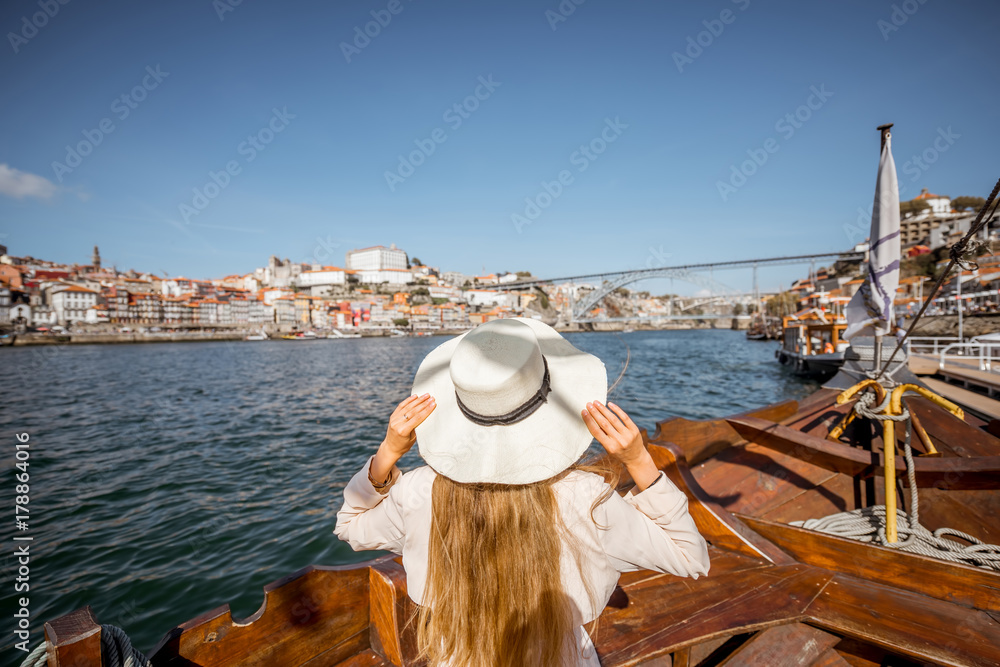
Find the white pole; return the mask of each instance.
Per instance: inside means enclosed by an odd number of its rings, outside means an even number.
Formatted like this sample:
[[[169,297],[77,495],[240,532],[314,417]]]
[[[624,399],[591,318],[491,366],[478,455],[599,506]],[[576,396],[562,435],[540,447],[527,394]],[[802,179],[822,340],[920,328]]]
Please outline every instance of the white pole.
[[[957,279],[958,280],[957,291],[958,323],[958,333],[959,343],[963,342],[963,314],[962,291],[962,270],[960,266],[959,269]]]

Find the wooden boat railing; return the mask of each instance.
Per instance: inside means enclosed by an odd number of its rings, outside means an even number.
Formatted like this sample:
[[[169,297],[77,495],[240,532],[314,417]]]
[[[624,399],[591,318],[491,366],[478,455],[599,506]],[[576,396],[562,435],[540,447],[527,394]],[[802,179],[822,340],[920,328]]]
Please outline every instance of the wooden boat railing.
[[[604,667],[635,665],[693,666],[724,651],[728,665],[760,664],[766,654],[771,665],[844,665],[838,651],[883,651],[944,665],[1000,665],[1000,575],[910,554],[901,554],[728,512],[703,491],[693,477],[681,447],[669,442],[650,442],[650,450],[657,463],[688,496],[691,514],[710,544],[712,572],[696,581],[648,571],[625,573],[607,608],[591,630]],[[353,566],[335,567],[311,566],[266,586],[264,603],[254,615],[237,621],[226,604],[170,630],[150,656],[154,667],[343,666],[418,664],[412,626],[406,625],[415,607],[406,594],[405,574],[397,558],[386,557]],[[100,667],[100,627],[89,606],[45,624],[50,667]]]

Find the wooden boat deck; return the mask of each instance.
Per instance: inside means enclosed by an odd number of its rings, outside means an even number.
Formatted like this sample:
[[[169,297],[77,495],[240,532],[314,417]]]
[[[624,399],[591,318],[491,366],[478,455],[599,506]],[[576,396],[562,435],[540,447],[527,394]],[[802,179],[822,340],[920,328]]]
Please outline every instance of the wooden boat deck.
[[[604,667],[697,667],[745,665],[843,667],[942,665],[986,667],[1000,664],[1000,573],[861,543],[787,525],[786,521],[820,516],[878,502],[881,484],[874,484],[882,443],[872,434],[867,450],[822,439],[847,407],[830,405],[835,391],[821,390],[799,405],[791,401],[725,419],[702,421],[674,419],[661,422],[650,440],[654,460],[688,496],[691,514],[710,545],[711,573],[696,580],[645,571],[624,574],[603,615],[589,628]],[[418,666],[404,570],[396,557],[345,567],[312,566],[265,587],[265,601],[259,611],[245,619],[233,619],[227,604],[169,631],[150,657],[155,667],[317,667]],[[941,522],[1000,544],[999,443],[974,416],[961,423],[920,397],[906,399],[944,457],[918,459],[922,522],[930,528]],[[100,628],[89,607],[45,624],[52,666],[100,667]]]

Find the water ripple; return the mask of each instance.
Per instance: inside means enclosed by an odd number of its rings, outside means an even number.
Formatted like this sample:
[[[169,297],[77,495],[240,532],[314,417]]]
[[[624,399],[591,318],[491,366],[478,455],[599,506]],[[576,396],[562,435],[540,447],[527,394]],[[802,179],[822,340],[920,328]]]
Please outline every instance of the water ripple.
[[[10,379],[0,409],[5,445],[0,455],[8,472],[14,467],[13,433],[31,434],[31,606],[36,640],[41,637],[41,622],[90,603],[100,622],[122,625],[141,649],[148,652],[170,627],[227,602],[237,618],[254,613],[263,601],[262,585],[308,565],[356,563],[372,555],[354,552],[331,534],[344,485],[381,441],[390,410],[407,395],[419,360],[444,338],[421,338],[299,342],[195,343],[5,349],[0,354]],[[725,330],[568,335],[574,344],[603,358],[613,381],[625,361],[625,344],[632,350],[628,373],[611,397],[650,431],[657,421],[674,414],[694,418],[715,417],[806,394],[816,387],[784,374],[773,360],[774,344],[748,343],[741,333]],[[0,490],[6,507],[13,503],[13,483]],[[7,582],[15,564],[6,556],[0,562]],[[14,608],[11,588],[4,589],[4,609]],[[402,462],[404,469],[421,463],[413,453]],[[1,652],[13,656],[9,633]]]

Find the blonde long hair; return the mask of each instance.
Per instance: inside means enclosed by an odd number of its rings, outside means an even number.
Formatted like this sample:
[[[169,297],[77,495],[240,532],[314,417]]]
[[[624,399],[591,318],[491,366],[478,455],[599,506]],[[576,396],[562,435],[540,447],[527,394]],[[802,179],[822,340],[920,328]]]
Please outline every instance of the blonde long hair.
[[[432,487],[432,521],[428,552],[428,570],[424,596],[417,618],[417,638],[420,654],[431,666],[448,664],[457,667],[511,667],[560,665],[564,655],[569,655],[579,647],[565,645],[573,640],[574,621],[570,599],[562,589],[560,557],[564,528],[552,483],[563,477],[568,471],[553,478],[529,485],[460,484],[438,474]],[[571,468],[601,474],[611,485],[606,494],[595,500],[590,512],[613,492],[619,471],[593,466],[575,466]]]

